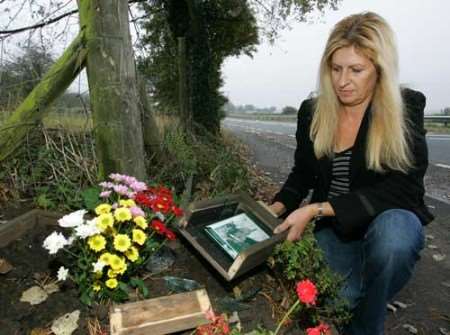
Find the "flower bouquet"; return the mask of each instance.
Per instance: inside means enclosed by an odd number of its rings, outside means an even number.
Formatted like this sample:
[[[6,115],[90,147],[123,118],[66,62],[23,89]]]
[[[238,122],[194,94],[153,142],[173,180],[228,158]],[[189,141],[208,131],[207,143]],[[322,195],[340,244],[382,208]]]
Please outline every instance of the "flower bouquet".
[[[60,266],[57,276],[60,281],[70,278],[79,288],[81,301],[86,304],[91,304],[93,300],[112,300],[118,302],[127,300],[130,288],[136,288],[145,298],[148,293],[143,281],[136,275],[151,255],[159,249],[166,240],[172,240],[176,238],[175,233],[167,227],[173,219],[182,215],[182,210],[175,204],[171,190],[162,186],[150,187],[133,177],[119,174],[110,174],[109,180],[99,184],[102,189],[99,195],[102,201],[92,213],[84,209],[79,210],[64,216],[57,222],[61,228],[67,229],[68,233],[55,231],[44,240],[43,245],[52,255],[64,250],[65,266]]]

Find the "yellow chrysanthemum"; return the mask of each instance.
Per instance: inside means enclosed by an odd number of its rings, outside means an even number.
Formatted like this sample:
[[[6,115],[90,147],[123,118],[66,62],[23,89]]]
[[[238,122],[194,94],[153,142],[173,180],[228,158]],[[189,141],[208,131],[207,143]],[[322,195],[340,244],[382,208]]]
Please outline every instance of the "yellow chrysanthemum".
[[[110,262],[112,254],[108,252],[106,252],[102,254],[99,258],[99,260],[108,265],[110,264]]]
[[[110,213],[112,208],[111,205],[105,203],[98,205],[95,209],[95,213],[98,215],[106,214]]]
[[[125,263],[124,262],[123,267],[122,267],[119,269],[114,271],[118,274],[122,275],[126,272],[127,268],[127,264]]]
[[[107,273],[107,276],[110,278],[114,278],[116,277],[118,273],[115,271],[111,269],[109,269]]]
[[[112,214],[110,213],[106,213],[108,214],[103,214],[99,215],[96,219],[96,225],[98,229],[102,232],[103,232],[109,227],[113,227],[114,222],[114,218]]]
[[[113,289],[117,287],[118,286],[118,282],[117,279],[113,278],[107,279],[105,283],[108,288]]]
[[[122,222],[126,221],[131,220],[132,216],[132,215],[129,209],[124,207],[119,207],[121,208],[117,208],[114,212],[114,216],[117,221]]]
[[[116,235],[115,235],[113,243],[115,249],[119,251],[124,252],[128,250],[131,245],[131,241],[129,237],[125,234],[118,234]]]
[[[93,290],[94,292],[98,292],[101,288],[101,285],[98,283],[94,283],[93,286]]]
[[[136,244],[142,245],[145,243],[147,236],[142,230],[138,229],[133,229],[132,232],[132,238],[133,242],[138,243]]]
[[[119,271],[120,270],[124,267],[126,266],[125,261],[124,259],[118,256],[113,254],[112,256],[111,254],[110,264],[111,268],[115,271]]]
[[[148,224],[145,218],[141,216],[138,216],[133,219],[133,220],[137,226],[143,229],[146,229],[148,226]]]
[[[123,207],[134,207],[136,206],[136,202],[135,204],[134,200],[130,199],[125,199],[127,200],[121,200],[119,201],[119,205]]]
[[[125,253],[125,254],[128,259],[132,262],[135,262],[139,257],[139,253],[137,248],[133,246]]]
[[[102,235],[98,234],[89,237],[88,242],[89,247],[93,250],[97,252],[98,252],[104,249],[106,244],[106,240]]]

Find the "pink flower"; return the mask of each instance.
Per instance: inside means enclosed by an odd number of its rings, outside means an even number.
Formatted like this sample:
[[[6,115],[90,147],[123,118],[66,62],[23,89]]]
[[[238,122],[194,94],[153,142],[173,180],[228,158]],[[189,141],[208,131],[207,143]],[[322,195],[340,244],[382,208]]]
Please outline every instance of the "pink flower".
[[[122,180],[122,175],[117,173],[113,173],[109,175],[109,178],[116,182],[121,182]]]
[[[110,196],[111,192],[112,191],[105,191],[101,192],[99,196],[102,198],[108,198]]]
[[[110,182],[103,182],[99,183],[99,187],[100,186],[103,188],[108,189],[112,189],[114,186],[114,184]]]
[[[143,182],[136,181],[128,185],[133,189],[133,191],[137,192],[141,192],[147,189],[147,185]]]
[[[317,326],[312,328],[307,328],[306,332],[307,334],[308,335],[326,335],[330,328],[327,324],[321,323]]]
[[[140,207],[136,206],[130,208],[130,211],[133,217],[135,217],[140,216],[145,217],[145,213]]]
[[[114,191],[119,194],[122,195],[127,195],[128,193],[128,187],[122,184],[115,184],[113,187]]]
[[[125,175],[122,176],[122,181],[129,186],[131,186],[133,184],[138,182],[136,178],[134,177],[129,176]]]
[[[308,305],[314,305],[316,304],[317,292],[318,294],[317,289],[313,282],[312,282],[308,279],[298,282],[297,285],[296,290],[299,300],[304,303]]]

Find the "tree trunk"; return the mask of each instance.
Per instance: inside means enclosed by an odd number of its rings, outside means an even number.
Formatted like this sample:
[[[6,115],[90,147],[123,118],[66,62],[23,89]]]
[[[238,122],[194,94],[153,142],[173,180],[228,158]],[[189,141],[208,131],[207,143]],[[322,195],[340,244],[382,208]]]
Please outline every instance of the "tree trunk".
[[[191,46],[190,44],[191,62],[190,67],[191,101],[193,121],[202,126],[209,131],[218,134],[220,127],[220,121],[218,115],[218,107],[215,100],[215,93],[212,88],[210,75],[214,69],[213,66],[212,51],[209,43],[208,32],[201,9],[201,0],[186,0],[190,21],[190,36]]]
[[[99,167],[100,177],[104,177],[113,172],[125,173],[141,179],[145,178],[145,158],[141,116],[138,104],[139,100],[136,77],[136,72],[129,29],[128,12],[128,2],[123,0],[79,0],[81,30],[85,30],[88,50],[87,69],[90,98],[93,114],[93,119],[97,156],[99,160]]]
[[[15,111],[0,128],[0,161],[2,161],[15,151],[30,130],[34,128],[45,115],[49,111],[48,107],[59,95],[63,93],[76,77],[84,66],[84,62],[86,57],[86,50],[83,46],[83,32],[81,32],[66,50],[63,54],[47,72],[39,83],[30,93]]]
[[[186,37],[178,37],[178,58],[179,90],[179,115],[181,123],[188,134],[192,133],[192,111],[190,107],[188,90],[187,73],[187,62]]]

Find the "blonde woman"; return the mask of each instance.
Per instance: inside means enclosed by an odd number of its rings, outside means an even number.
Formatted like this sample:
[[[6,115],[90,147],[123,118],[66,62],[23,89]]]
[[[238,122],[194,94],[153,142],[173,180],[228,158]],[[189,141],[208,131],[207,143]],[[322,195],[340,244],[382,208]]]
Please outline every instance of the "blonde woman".
[[[275,197],[271,208],[277,215],[285,215],[286,219],[274,232],[278,233],[289,229],[287,240],[299,239],[306,226],[316,218],[315,233],[319,245],[323,250],[330,267],[345,277],[346,285],[342,293],[349,301],[353,311],[352,323],[343,331],[345,335],[383,334],[386,305],[409,279],[424,242],[422,226],[433,219],[423,202],[424,190],[423,179],[428,163],[423,116],[425,98],[422,93],[408,89],[401,89],[398,82],[397,55],[393,32],[383,18],[374,13],[367,12],[347,17],[337,23],[330,35],[320,65],[319,94],[317,98],[303,101],[299,111],[296,138],[295,164],[282,189]],[[310,204],[299,208],[300,202],[313,190]]]

